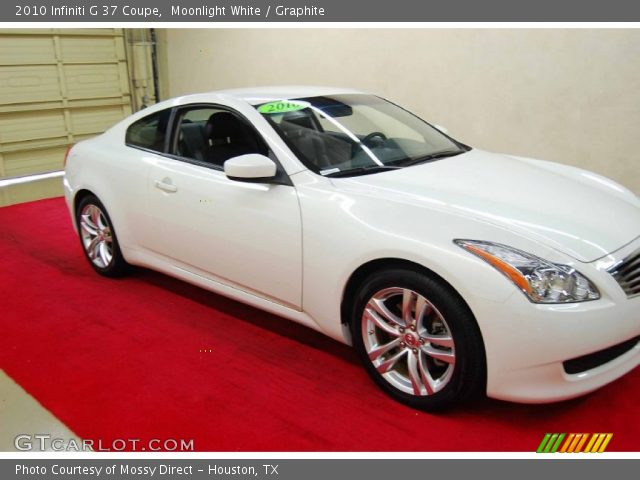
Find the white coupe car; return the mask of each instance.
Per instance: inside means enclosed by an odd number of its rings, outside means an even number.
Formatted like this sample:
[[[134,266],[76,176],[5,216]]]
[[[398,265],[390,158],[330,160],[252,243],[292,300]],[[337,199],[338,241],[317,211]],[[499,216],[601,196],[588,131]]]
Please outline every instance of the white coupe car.
[[[389,395],[413,407],[431,410],[444,408],[482,391],[494,398],[525,402],[545,402],[570,398],[595,390],[637,367],[640,359],[640,200],[624,187],[591,172],[544,161],[490,153],[467,146],[400,107],[377,96],[351,90],[303,87],[281,87],[250,90],[233,90],[177,97],[136,113],[98,137],[76,144],[67,154],[64,184],[67,203],[86,256],[96,272],[108,276],[123,275],[131,264],[148,267],[305,325],[340,341],[354,345],[372,379]]]

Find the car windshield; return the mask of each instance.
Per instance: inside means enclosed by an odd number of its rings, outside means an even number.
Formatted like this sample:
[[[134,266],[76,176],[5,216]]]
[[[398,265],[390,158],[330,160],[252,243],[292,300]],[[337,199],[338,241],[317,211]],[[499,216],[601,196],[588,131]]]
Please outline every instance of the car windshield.
[[[290,147],[311,170],[326,176],[344,176],[359,175],[404,167],[459,154],[469,149],[419,118],[394,104],[376,96],[363,94],[348,94],[344,95],[323,96],[267,102],[256,106],[257,110],[265,117]]]

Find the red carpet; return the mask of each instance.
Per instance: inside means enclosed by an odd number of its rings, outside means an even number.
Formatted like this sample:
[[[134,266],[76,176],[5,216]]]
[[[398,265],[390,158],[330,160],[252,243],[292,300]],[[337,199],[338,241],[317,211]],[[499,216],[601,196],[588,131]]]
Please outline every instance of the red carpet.
[[[82,438],[101,440],[104,445],[117,438],[193,439],[196,451],[535,451],[545,432],[614,432],[608,451],[640,451],[640,423],[637,419],[637,407],[640,396],[640,369],[588,397],[554,405],[528,406],[485,400],[472,407],[437,416],[411,410],[390,400],[370,382],[350,349],[308,329],[153,272],[141,270],[122,280],[108,280],[95,274],[84,259],[62,199],[52,199],[0,209],[0,367]]]

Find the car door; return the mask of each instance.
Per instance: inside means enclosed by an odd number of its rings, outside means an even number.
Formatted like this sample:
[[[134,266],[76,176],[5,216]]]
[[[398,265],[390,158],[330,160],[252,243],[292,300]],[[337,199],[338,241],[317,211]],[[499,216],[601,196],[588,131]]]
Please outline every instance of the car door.
[[[176,110],[173,122],[173,133],[165,155],[156,158],[150,172],[148,190],[148,219],[145,247],[180,267],[290,307],[301,308],[302,254],[301,219],[296,189],[290,184],[249,183],[227,179],[222,168],[225,159],[245,153],[261,153],[273,156],[264,141],[251,125],[238,114],[226,108],[208,105],[188,107]]]

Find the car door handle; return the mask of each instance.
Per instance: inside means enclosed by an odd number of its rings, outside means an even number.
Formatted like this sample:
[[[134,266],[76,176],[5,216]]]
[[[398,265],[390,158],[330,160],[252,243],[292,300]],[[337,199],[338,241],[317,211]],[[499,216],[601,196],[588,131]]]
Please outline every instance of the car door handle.
[[[171,183],[169,179],[163,179],[162,181],[158,180],[155,181],[155,186],[159,189],[169,193],[173,193],[177,192],[177,187]]]

